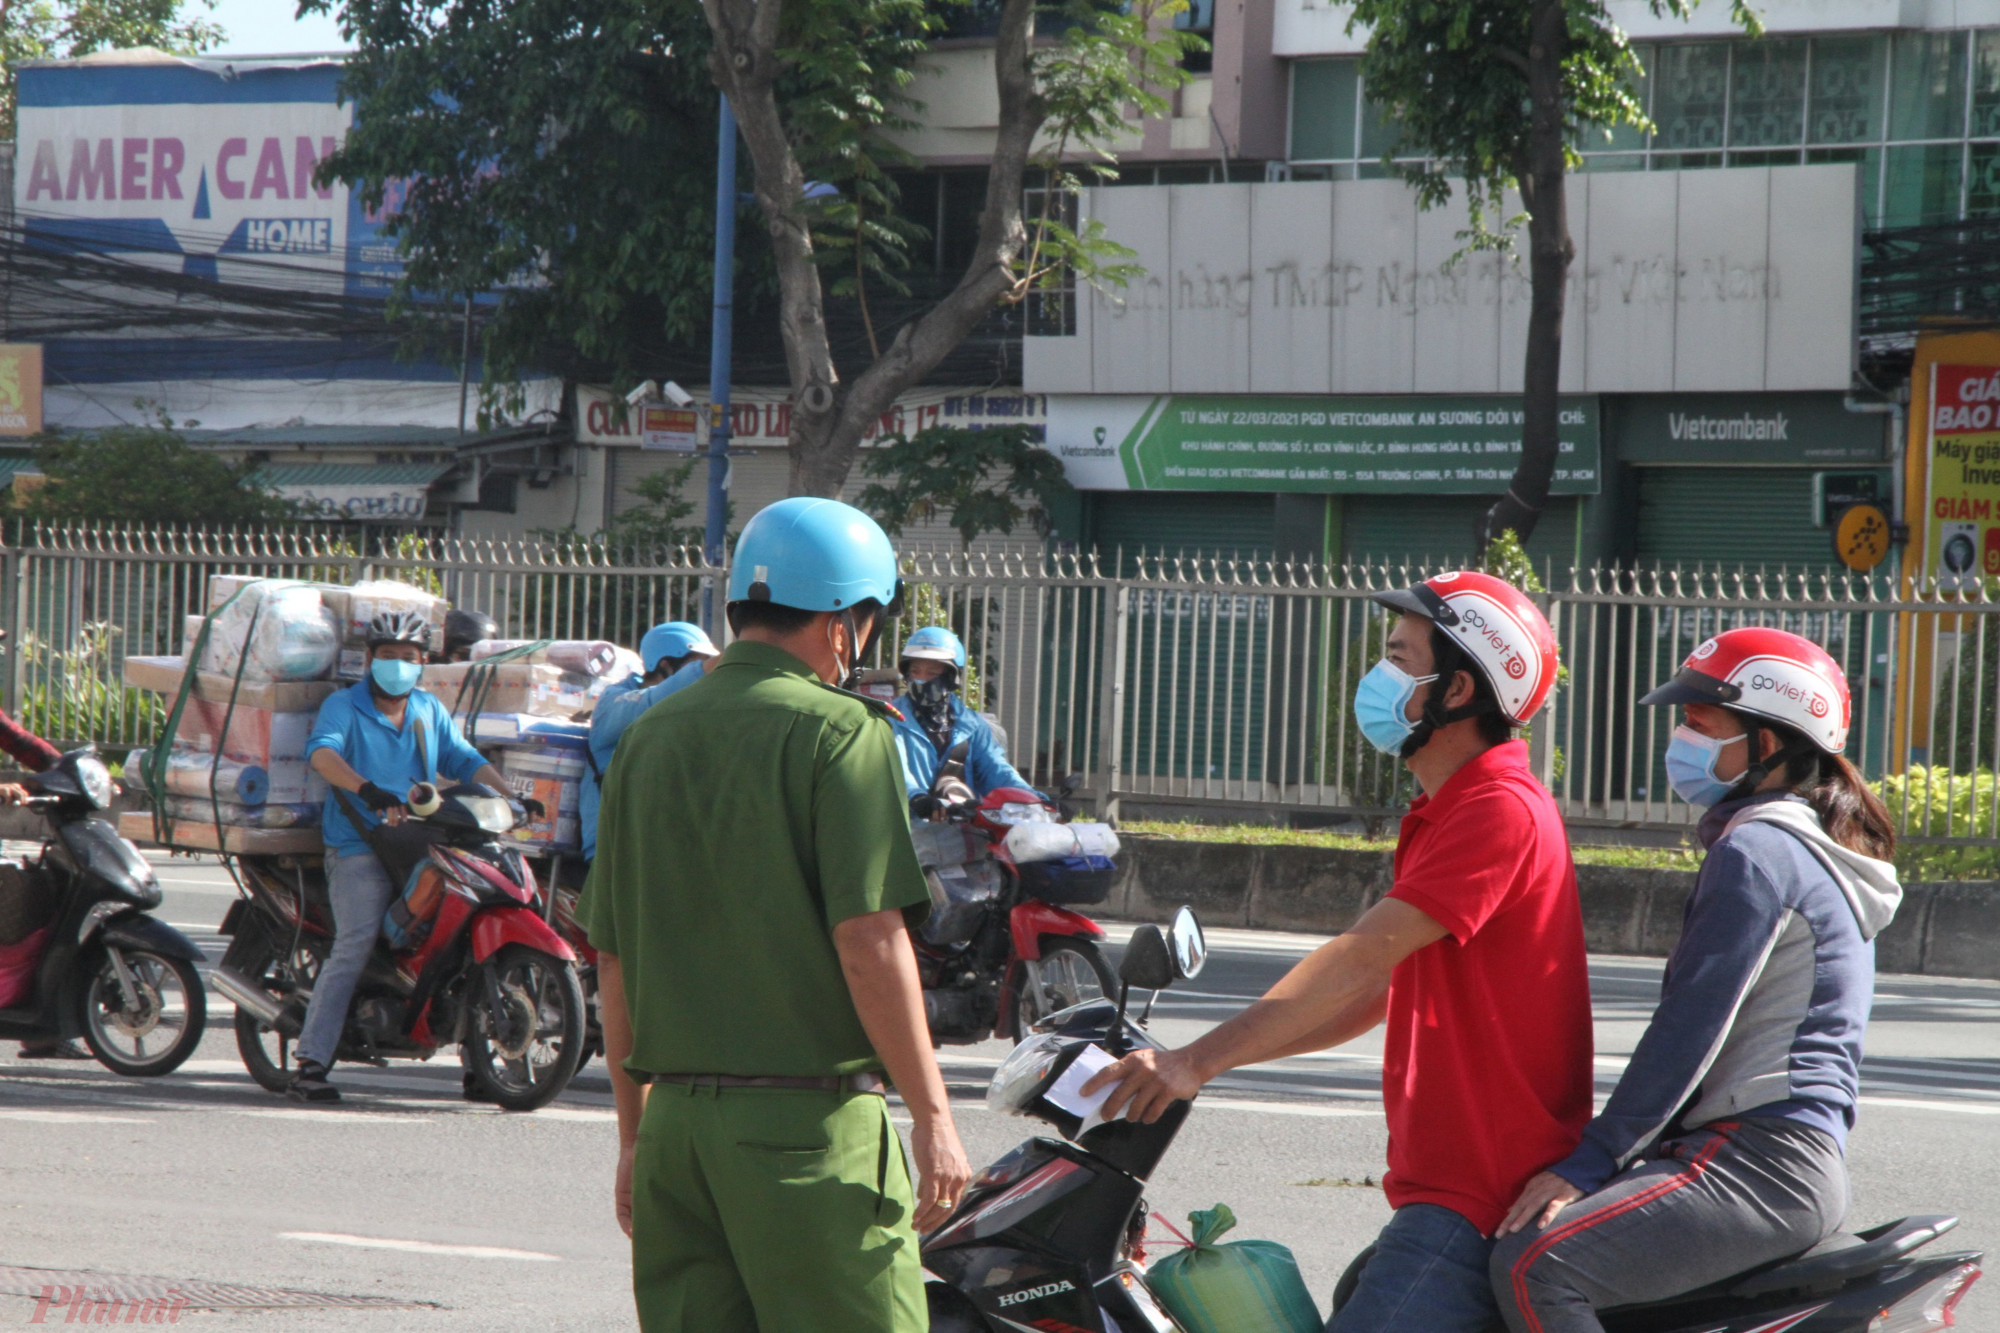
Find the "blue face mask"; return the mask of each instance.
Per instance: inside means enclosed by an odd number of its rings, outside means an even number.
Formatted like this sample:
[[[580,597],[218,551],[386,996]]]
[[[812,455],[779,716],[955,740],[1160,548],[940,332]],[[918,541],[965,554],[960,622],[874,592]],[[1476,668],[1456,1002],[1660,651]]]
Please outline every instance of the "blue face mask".
[[[1364,736],[1377,750],[1390,755],[1399,755],[1403,744],[1415,728],[1406,715],[1407,706],[1417,686],[1437,679],[1436,674],[1414,678],[1387,660],[1380,662],[1365,675],[1357,687],[1354,705],[1359,725]]]
[[[1675,793],[1691,805],[1709,807],[1719,803],[1740,781],[1740,777],[1726,780],[1716,776],[1715,767],[1723,749],[1747,738],[1744,734],[1725,739],[1709,737],[1686,725],[1676,727],[1664,757],[1666,773]]]
[[[422,667],[419,663],[400,659],[379,657],[372,660],[370,666],[370,676],[376,688],[387,697],[401,697],[410,693],[421,677]]]

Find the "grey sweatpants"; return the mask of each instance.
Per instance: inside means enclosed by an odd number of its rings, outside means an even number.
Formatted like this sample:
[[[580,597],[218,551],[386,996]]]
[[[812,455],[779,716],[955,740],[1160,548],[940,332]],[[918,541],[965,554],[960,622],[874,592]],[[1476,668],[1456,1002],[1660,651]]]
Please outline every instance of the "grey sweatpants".
[[[1836,1231],[1848,1212],[1848,1182],[1842,1151],[1831,1137],[1820,1131],[1774,1117],[1715,1122],[1660,1147],[1599,1190],[1562,1211],[1545,1231],[1531,1226],[1498,1242],[1489,1267],[1501,1310],[1511,1333],[1603,1333],[1595,1310],[1672,1297],[1809,1249]]]

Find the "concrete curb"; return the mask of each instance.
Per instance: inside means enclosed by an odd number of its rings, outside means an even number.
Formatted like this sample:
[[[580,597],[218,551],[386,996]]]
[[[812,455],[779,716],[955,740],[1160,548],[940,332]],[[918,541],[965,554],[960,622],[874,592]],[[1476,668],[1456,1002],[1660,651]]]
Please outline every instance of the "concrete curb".
[[[1326,934],[1342,931],[1387,892],[1393,879],[1390,853],[1303,847],[1202,843],[1123,834],[1120,874],[1100,912],[1105,917],[1165,923],[1183,903],[1192,907],[1205,924]],[[1882,972],[2000,980],[2000,882],[1908,883],[1898,916],[1877,940],[1877,967]],[[1695,881],[1694,871],[1579,866],[1577,871],[1587,946],[1592,952],[1665,957],[1678,940],[1684,908]]]

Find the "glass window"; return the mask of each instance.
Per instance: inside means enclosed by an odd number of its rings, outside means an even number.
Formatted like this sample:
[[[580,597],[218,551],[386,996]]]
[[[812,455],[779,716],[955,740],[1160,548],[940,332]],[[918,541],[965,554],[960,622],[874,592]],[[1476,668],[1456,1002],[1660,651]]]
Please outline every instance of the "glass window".
[[[1732,147],[1774,147],[1802,143],[1807,44],[1804,38],[1768,39],[1740,42],[1732,64],[1728,140]]]
[[[1579,151],[1585,153],[1627,153],[1644,150],[1648,145],[1646,132],[1628,124],[1621,124],[1607,131],[1593,126],[1580,132]],[[1635,45],[1631,49],[1641,68],[1632,81],[1631,91],[1642,112],[1649,112],[1651,101],[1651,68],[1655,59],[1655,50],[1649,45]]]
[[[1646,170],[1646,156],[1640,153],[1594,153],[1585,155],[1582,159],[1582,170],[1589,172],[1632,171]]]
[[[1968,175],[1966,212],[1968,217],[1987,217],[2000,215],[2000,143],[1973,144],[1970,150],[1970,163]]]
[[[1805,156],[1807,163],[1854,162],[1859,164],[1857,190],[1862,212],[1869,226],[1878,225],[1880,171],[1882,150],[1878,146],[1807,149]]]
[[[1729,44],[1724,42],[1666,44],[1658,48],[1658,62],[1654,72],[1654,119],[1658,127],[1655,142],[1656,148],[1694,150],[1716,149],[1722,146],[1727,105]]]
[[[1976,32],[1972,76],[1972,111],[1970,133],[1973,138],[2000,137],[2000,29],[1988,29]]]
[[[1884,210],[1880,225],[1892,227],[1954,221],[1959,218],[1963,148],[1961,144],[1893,146],[1887,150]]]
[[[1292,65],[1291,156],[1299,160],[1351,160],[1356,154],[1356,112],[1359,71],[1356,59],[1299,61]]]
[[[1901,32],[1895,36],[1891,94],[1890,139],[1895,140],[1960,138],[1964,132],[1967,33],[1959,32]]]
[[[1400,146],[1401,133],[1399,125],[1390,118],[1386,109],[1368,99],[1364,86],[1361,102],[1361,115],[1360,156],[1365,160],[1379,160],[1385,152],[1391,152]]]
[[[1814,38],[1811,50],[1811,80],[1808,109],[1808,142],[1819,144],[1861,143],[1880,140],[1887,41],[1880,35],[1866,34]]]

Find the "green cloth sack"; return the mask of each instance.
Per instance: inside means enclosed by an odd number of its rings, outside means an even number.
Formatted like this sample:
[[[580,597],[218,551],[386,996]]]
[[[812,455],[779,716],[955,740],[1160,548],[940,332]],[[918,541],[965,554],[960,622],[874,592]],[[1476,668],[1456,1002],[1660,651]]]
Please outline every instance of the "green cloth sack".
[[[1189,1215],[1194,1247],[1176,1251],[1152,1264],[1145,1277],[1148,1288],[1187,1333],[1322,1333],[1325,1323],[1300,1274],[1293,1253],[1284,1245],[1262,1240],[1243,1240],[1217,1244],[1217,1239],[1237,1223],[1232,1210],[1222,1203]]]

